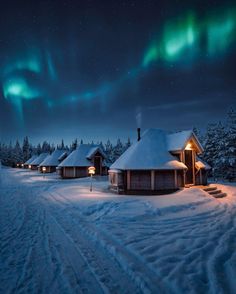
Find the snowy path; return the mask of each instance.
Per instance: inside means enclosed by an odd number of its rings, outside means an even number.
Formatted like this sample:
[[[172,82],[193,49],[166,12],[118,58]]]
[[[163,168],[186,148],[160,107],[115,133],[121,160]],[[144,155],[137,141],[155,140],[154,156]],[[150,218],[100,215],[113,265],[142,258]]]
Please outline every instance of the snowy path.
[[[94,182],[95,190],[92,194],[88,192],[89,182],[85,180],[62,181],[50,176],[44,179],[36,173],[21,170],[3,169],[0,178],[0,250],[1,254],[0,265],[0,293],[145,293],[236,293],[236,187],[226,186],[222,188],[229,196],[224,199],[214,199],[198,189],[188,189],[175,194],[163,196],[119,196],[104,192],[105,182]]]

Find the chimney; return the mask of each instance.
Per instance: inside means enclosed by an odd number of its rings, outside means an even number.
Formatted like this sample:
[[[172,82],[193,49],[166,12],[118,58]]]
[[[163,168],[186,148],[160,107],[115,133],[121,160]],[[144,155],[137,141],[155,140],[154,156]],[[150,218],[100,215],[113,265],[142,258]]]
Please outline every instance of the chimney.
[[[141,131],[141,129],[139,128],[137,128],[137,134],[138,138],[137,136],[137,141],[140,141],[141,137],[140,133]]]

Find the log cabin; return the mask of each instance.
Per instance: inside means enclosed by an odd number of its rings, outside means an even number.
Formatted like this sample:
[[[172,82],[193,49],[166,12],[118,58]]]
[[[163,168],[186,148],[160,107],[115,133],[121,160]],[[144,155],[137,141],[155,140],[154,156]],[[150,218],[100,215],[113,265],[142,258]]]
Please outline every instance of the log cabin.
[[[31,171],[32,170],[37,170],[39,165],[42,163],[49,154],[50,153],[41,153],[40,155],[36,157],[37,158],[33,160],[30,164]]]
[[[99,145],[81,144],[64,160],[59,164],[58,168],[58,172],[62,178],[76,178],[85,177],[89,176],[88,171],[88,167],[93,166],[95,167],[95,175],[107,175],[106,164],[106,156],[102,150]]]
[[[30,166],[31,164],[38,156],[36,155],[34,155],[28,159],[24,164],[24,168],[28,169],[29,168],[29,164]]]
[[[169,133],[165,131],[157,129],[150,129],[144,132],[142,138],[140,135],[140,129],[138,129],[138,140],[127,149],[110,167],[109,174],[110,188],[120,193],[135,194],[161,194],[176,190],[182,187],[193,185],[207,185],[207,171],[211,168],[196,156],[203,152],[203,148],[198,139],[192,130],[173,133]]]
[[[39,166],[38,169],[41,172],[47,173],[51,173],[56,172],[56,169],[59,164],[67,157],[68,153],[68,151],[61,149],[56,149],[52,154],[47,156]]]

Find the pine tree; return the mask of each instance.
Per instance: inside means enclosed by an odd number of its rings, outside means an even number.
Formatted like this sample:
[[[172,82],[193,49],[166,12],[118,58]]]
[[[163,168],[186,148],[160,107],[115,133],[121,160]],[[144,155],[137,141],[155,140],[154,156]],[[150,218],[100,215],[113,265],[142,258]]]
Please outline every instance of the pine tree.
[[[72,142],[71,149],[72,150],[76,150],[77,146],[78,146],[78,142],[77,138]]]
[[[15,145],[12,151],[12,161],[15,167],[17,164],[21,164],[23,161],[23,156],[19,141],[17,140]]]
[[[28,160],[30,157],[30,146],[29,141],[27,136],[26,136],[23,141],[22,151],[23,153],[23,160],[24,162]]]
[[[113,148],[112,144],[108,138],[106,145],[105,143],[105,152],[107,156],[107,160],[108,162],[112,162],[113,154]]]
[[[113,151],[113,153],[112,162],[116,161],[121,155],[123,153],[124,149],[124,147],[120,139],[119,140],[118,138],[117,143],[114,148]]]
[[[225,151],[226,149],[225,158],[225,165],[227,168],[227,170],[225,170],[226,176],[227,179],[231,181],[236,180],[236,113],[234,109],[230,109],[228,113],[227,125],[226,146]]]
[[[212,167],[211,173],[212,172],[214,176],[214,162],[216,158],[217,154],[217,136],[216,134],[217,124],[213,123],[208,125],[204,140],[204,145],[203,143],[204,149],[203,159]]]
[[[219,178],[223,178],[224,177],[225,161],[226,141],[226,133],[225,126],[220,122],[219,122],[216,127],[215,132],[215,145],[216,153],[215,155],[213,164],[214,168],[215,177]]]

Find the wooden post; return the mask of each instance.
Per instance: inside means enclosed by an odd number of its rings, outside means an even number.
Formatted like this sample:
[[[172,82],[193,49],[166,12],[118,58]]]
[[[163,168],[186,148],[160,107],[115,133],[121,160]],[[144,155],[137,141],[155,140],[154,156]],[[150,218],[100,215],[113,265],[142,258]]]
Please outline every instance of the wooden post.
[[[73,167],[74,177],[76,177],[76,167]]]
[[[193,181],[194,186],[196,182],[195,179],[195,152],[196,151],[192,150],[192,166],[193,180]]]
[[[178,184],[177,179],[178,181],[177,176],[177,170],[174,170],[174,174],[175,184],[175,188],[179,187],[178,186]]]
[[[155,190],[155,171],[153,170],[151,170],[151,190]]]
[[[130,190],[131,185],[130,180],[130,172],[128,169],[127,174],[127,190]]]
[[[200,185],[204,184],[202,182],[202,170],[201,168],[199,173],[200,177]]]
[[[186,170],[183,170],[183,187],[185,187],[186,179]]]

